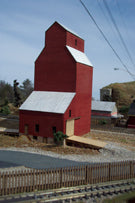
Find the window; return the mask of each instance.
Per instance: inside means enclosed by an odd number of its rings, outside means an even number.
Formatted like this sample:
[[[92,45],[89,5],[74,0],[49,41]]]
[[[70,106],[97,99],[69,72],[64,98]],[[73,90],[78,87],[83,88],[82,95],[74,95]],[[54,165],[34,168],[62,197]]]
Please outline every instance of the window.
[[[69,110],[69,117],[71,117],[71,110]]]
[[[75,39],[75,46],[77,46],[77,39]]]
[[[53,126],[52,128],[53,134],[56,133],[56,126]]]
[[[35,127],[35,132],[39,132],[39,124],[36,124]]]

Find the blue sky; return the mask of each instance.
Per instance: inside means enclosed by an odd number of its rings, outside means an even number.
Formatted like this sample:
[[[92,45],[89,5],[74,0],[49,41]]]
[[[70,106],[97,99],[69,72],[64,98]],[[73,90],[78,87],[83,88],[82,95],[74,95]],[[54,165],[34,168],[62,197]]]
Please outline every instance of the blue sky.
[[[44,46],[45,40],[45,32],[53,22],[58,21],[81,36],[85,41],[85,52],[87,56],[92,63],[94,68],[93,77],[93,97],[99,100],[99,89],[111,83],[134,81],[131,77],[124,69],[124,68],[104,39],[82,6],[79,0],[0,0],[0,80],[4,80],[12,84],[14,79],[17,79],[21,84],[27,77],[34,82],[34,62],[40,53]],[[106,0],[114,18],[131,55],[135,63],[135,8],[135,0]],[[104,6],[103,0],[82,0],[85,4],[104,33],[110,42],[130,71],[135,75],[135,67],[131,62],[121,42]],[[114,71],[114,68],[118,68],[121,70]]]

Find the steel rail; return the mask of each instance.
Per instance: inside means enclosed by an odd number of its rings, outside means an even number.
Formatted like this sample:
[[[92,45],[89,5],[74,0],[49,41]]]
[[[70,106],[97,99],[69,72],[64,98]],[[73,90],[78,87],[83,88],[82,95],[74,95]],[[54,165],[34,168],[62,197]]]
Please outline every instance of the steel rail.
[[[63,202],[74,201],[93,198],[94,199],[101,198],[101,197],[105,198],[109,196],[111,197],[115,195],[115,196],[119,194],[128,192],[133,191],[135,191],[135,179],[128,179],[130,180],[115,181],[102,183],[91,185],[86,185],[69,188],[54,189],[54,190],[43,191],[28,193],[19,194],[15,195],[10,195],[3,197],[0,198],[0,203],[42,203],[47,202],[45,203],[56,202]]]

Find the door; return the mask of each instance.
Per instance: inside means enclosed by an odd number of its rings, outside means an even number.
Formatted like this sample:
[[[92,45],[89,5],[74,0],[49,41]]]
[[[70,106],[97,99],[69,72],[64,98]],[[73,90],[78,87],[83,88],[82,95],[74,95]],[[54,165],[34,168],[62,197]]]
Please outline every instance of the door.
[[[66,135],[70,136],[74,135],[74,120],[67,120],[66,123]]]
[[[27,135],[28,135],[28,126],[29,125],[25,124],[24,129],[24,134]]]

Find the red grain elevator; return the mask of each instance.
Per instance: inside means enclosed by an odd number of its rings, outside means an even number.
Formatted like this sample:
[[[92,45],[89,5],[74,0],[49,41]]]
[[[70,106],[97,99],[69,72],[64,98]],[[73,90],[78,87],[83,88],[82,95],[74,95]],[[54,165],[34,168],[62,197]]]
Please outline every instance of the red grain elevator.
[[[30,96],[26,100],[22,105],[19,110],[20,122],[19,128],[20,134],[28,134],[32,136],[36,139],[43,140],[47,142],[52,142],[54,132],[61,131],[69,136],[74,135],[80,136],[89,132],[90,132],[91,114],[92,86],[93,68],[91,63],[87,57],[84,52],[84,40],[79,36],[75,33],[64,26],[57,22],[54,22],[48,29],[46,32],[45,42],[45,46],[38,57],[35,62],[35,67],[34,90]]]

